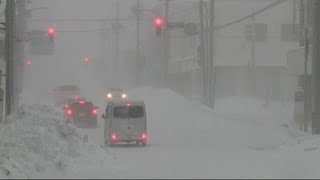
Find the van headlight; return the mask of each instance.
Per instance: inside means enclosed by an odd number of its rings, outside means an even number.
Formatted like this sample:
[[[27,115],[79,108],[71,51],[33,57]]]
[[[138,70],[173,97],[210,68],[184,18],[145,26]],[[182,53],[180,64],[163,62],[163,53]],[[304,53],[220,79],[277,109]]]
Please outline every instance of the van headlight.
[[[128,96],[126,94],[122,94],[122,98],[126,98]]]
[[[108,99],[109,98],[112,98],[112,94],[108,93],[110,94],[107,94]]]

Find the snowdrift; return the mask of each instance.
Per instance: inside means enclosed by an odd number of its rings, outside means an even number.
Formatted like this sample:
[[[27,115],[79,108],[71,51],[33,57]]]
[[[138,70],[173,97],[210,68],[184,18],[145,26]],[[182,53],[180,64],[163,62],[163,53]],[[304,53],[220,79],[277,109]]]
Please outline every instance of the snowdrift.
[[[0,126],[0,178],[52,178],[83,177],[82,175],[95,169],[101,166],[109,167],[113,160],[113,156],[106,150],[97,145],[90,142],[85,134],[71,124],[67,124],[62,118],[60,113],[56,112],[54,108],[38,105],[31,106],[22,106],[18,111],[7,118]]]

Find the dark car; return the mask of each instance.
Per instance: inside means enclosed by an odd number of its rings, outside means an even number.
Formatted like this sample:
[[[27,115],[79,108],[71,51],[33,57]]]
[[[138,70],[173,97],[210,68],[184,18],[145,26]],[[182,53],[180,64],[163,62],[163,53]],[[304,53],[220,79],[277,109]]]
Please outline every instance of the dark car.
[[[75,97],[68,99],[66,103],[64,104],[63,109],[65,110],[69,108],[72,103],[82,101],[86,101],[86,98],[75,96]]]
[[[67,118],[72,120],[75,126],[81,128],[97,128],[97,117],[98,109],[92,102],[88,101],[77,101],[75,102],[71,103],[69,107],[65,109],[65,114]]]

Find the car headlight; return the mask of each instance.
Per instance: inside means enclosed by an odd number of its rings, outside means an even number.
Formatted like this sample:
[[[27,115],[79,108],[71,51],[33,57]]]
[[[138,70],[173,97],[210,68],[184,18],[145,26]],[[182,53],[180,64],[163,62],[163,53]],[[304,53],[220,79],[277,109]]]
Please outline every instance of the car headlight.
[[[112,94],[108,93],[110,94],[107,94],[108,99],[109,98],[112,98]]]
[[[126,98],[128,96],[126,94],[122,94],[122,98]]]

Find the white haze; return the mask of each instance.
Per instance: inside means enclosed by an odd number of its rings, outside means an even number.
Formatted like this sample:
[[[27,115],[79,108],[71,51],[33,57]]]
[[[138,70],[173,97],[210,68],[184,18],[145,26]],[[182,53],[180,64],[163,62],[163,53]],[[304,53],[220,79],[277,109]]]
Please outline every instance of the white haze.
[[[295,42],[280,42],[281,24],[292,23],[292,2],[288,1],[256,17],[257,22],[267,23],[270,39],[262,43],[256,43],[256,60],[258,66],[277,67],[285,69],[279,73],[260,73],[255,77],[261,80],[256,85],[257,94],[254,99],[251,88],[243,84],[248,84],[245,71],[250,59],[250,43],[244,40],[244,25],[252,22],[248,20],[241,23],[216,32],[215,47],[215,61],[219,67],[216,87],[217,109],[213,110],[205,108],[198,102],[189,102],[189,99],[199,101],[202,92],[201,81],[201,73],[197,70],[172,78],[171,87],[164,86],[156,67],[162,59],[161,52],[158,52],[158,47],[152,22],[153,15],[146,13],[141,21],[141,53],[147,56],[146,68],[141,71],[142,83],[136,88],[134,75],[135,65],[136,35],[136,20],[130,9],[136,4],[136,0],[120,0],[120,19],[130,19],[123,22],[124,27],[119,34],[119,72],[115,76],[114,61],[115,38],[112,29],[112,20],[115,15],[115,0],[33,0],[27,8],[48,7],[48,10],[37,10],[32,13],[33,19],[74,20],[99,19],[109,19],[105,25],[101,22],[75,21],[29,21],[28,29],[45,29],[52,24],[57,30],[55,37],[55,54],[51,56],[33,56],[27,53],[26,59],[32,59],[32,65],[24,68],[22,103],[33,104],[39,103],[48,105],[52,105],[52,90],[59,85],[68,84],[74,84],[80,87],[82,95],[93,101],[104,112],[104,91],[110,87],[120,87],[130,90],[147,101],[151,106],[152,116],[154,121],[150,120],[151,133],[164,136],[153,137],[153,141],[147,151],[147,158],[140,152],[137,157],[144,159],[147,164],[140,163],[146,168],[153,168],[148,164],[153,164],[152,160],[162,161],[162,157],[156,157],[160,147],[165,150],[165,159],[169,161],[179,156],[178,161],[170,165],[171,174],[167,175],[154,169],[147,173],[146,177],[186,177],[182,173],[186,170],[179,167],[191,153],[205,152],[201,159],[193,158],[200,164],[207,159],[212,151],[217,152],[208,163],[207,169],[197,171],[195,176],[211,177],[215,174],[209,170],[217,156],[220,164],[215,164],[215,173],[219,173],[219,169],[222,163],[224,170],[216,177],[300,177],[304,175],[312,177],[317,174],[289,174],[299,168],[299,157],[304,155],[301,146],[286,157],[287,153],[296,141],[286,129],[292,121],[292,110],[293,92],[296,85],[296,78],[286,75],[286,51],[299,45]],[[217,0],[216,24],[220,25],[251,13],[251,8],[258,10],[275,1],[263,1],[259,4],[255,1],[248,0],[244,2],[231,0]],[[179,59],[195,55],[198,43],[198,36],[181,40],[182,32],[170,32],[174,39],[170,48],[172,59]],[[194,21],[198,22],[197,0],[173,0],[170,12],[174,20]],[[164,6],[164,1],[156,0],[141,0],[141,5],[147,9],[155,9]],[[103,144],[101,123],[97,130],[85,131],[96,138],[94,143]],[[124,157],[131,157],[135,149],[125,150],[114,149],[122,159],[119,164],[128,162]],[[278,169],[280,165],[275,167],[279,155],[280,163],[285,163],[293,157],[297,164],[291,168],[290,162],[282,165],[288,168],[284,173]],[[190,133],[201,131],[200,136],[207,140],[211,140],[210,135],[214,137],[207,147],[200,142]],[[229,162],[236,161],[231,158],[225,160],[231,151],[232,157],[238,159],[237,164],[233,168],[235,174],[228,175]],[[119,172],[131,172],[127,174],[114,175],[113,177],[132,177],[136,172],[127,170],[129,165],[125,165],[123,169],[119,168]],[[194,144],[188,144],[186,137],[193,139],[197,142],[195,147],[189,148]],[[264,169],[263,165],[255,165],[266,160],[270,171]],[[259,147],[272,153],[260,156]],[[278,147],[289,142],[293,144],[281,148],[281,153],[277,154]],[[166,124],[161,123],[167,112],[173,117],[165,120]],[[103,32],[99,31],[85,32],[69,32],[73,31],[87,31],[100,29],[109,29]],[[240,70],[226,69],[222,66],[232,67],[243,66]],[[244,171],[238,169],[246,159],[249,166],[243,166]],[[83,57],[89,57],[90,61],[87,65],[83,63]],[[246,155],[239,157],[236,146]],[[314,157],[309,154],[303,164],[305,164]],[[191,168],[197,167],[190,165],[190,171],[186,173],[188,177],[192,176]],[[207,125],[197,125],[199,121],[204,119]],[[250,175],[251,167],[260,170]],[[186,140],[175,144],[177,137]],[[166,169],[168,164],[160,164],[160,168]],[[184,119],[188,119],[188,127],[184,126]],[[243,139],[237,139],[238,132],[242,134]],[[272,147],[264,147],[264,143],[270,143]],[[190,7],[194,7],[195,12],[190,13]],[[175,133],[179,134],[176,138],[170,139]],[[170,126],[170,120],[178,120]],[[102,169],[99,177],[105,177]],[[175,62],[171,62],[169,66],[173,68]],[[179,174],[175,174],[175,168],[179,169]],[[215,119],[221,127],[215,126]],[[248,150],[248,144],[255,146]],[[128,163],[134,166],[135,160]],[[252,150],[256,159],[251,157]],[[171,99],[175,99],[175,103],[171,104]],[[219,158],[219,152],[225,153]],[[143,172],[136,177],[143,177]],[[271,18],[275,14],[281,16]],[[168,126],[169,134],[165,134]],[[176,149],[171,157],[172,149]],[[155,88],[169,88],[160,90]],[[99,123],[103,122],[99,116]],[[267,108],[267,99],[270,101]],[[168,108],[162,108],[168,104]],[[274,148],[276,152],[272,155]],[[233,131],[230,136],[229,131]]]

